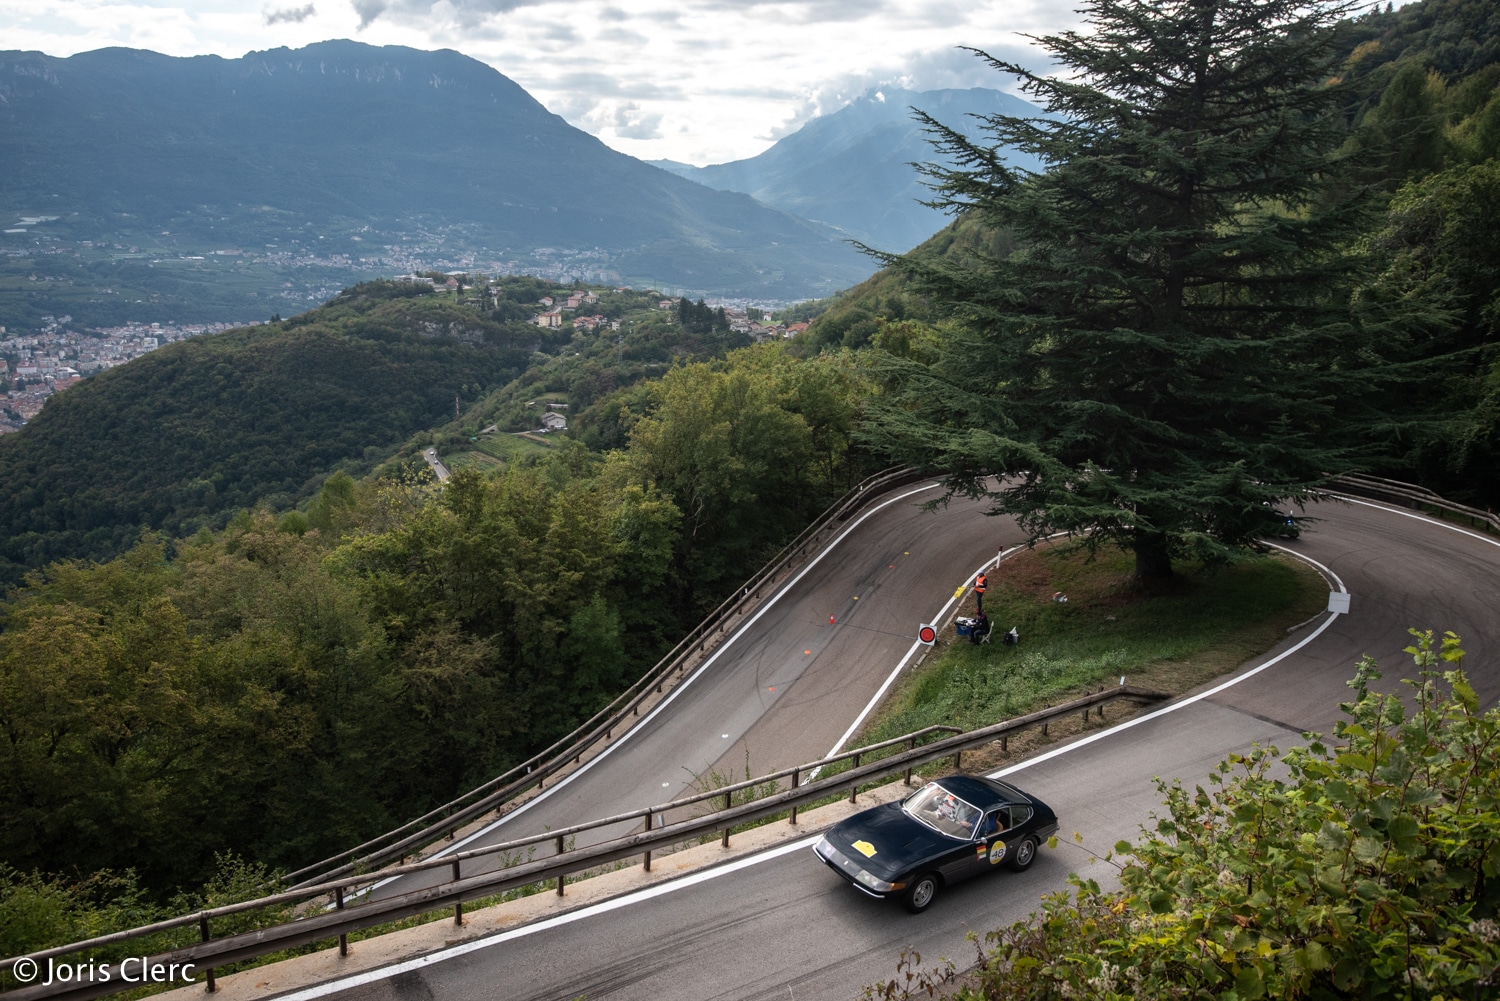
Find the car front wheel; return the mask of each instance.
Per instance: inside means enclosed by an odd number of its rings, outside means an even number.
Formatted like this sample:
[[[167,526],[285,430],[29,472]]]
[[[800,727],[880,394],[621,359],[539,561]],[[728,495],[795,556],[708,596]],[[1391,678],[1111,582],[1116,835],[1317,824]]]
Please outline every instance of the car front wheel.
[[[1013,870],[1020,871],[1027,869],[1035,859],[1037,850],[1037,842],[1031,838],[1025,838],[1017,845],[1014,853],[1009,861],[1009,865]]]
[[[935,873],[927,873],[914,878],[901,895],[901,902],[905,909],[912,913],[919,913],[927,908],[935,897],[939,886],[938,878]]]

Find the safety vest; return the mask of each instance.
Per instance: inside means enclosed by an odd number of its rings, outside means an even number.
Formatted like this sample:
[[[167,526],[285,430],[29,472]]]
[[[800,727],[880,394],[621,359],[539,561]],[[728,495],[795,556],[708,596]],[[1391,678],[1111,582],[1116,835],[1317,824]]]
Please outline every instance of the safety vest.
[[[985,593],[987,585],[987,578],[985,574],[981,573],[976,578],[974,588],[975,592],[981,594]]]

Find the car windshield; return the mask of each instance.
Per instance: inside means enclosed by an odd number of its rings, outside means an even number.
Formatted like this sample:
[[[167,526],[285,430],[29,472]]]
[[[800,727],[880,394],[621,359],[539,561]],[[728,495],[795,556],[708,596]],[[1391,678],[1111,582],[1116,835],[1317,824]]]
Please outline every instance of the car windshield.
[[[935,783],[929,784],[906,799],[902,805],[904,811],[915,819],[947,836],[959,839],[971,839],[982,811]]]

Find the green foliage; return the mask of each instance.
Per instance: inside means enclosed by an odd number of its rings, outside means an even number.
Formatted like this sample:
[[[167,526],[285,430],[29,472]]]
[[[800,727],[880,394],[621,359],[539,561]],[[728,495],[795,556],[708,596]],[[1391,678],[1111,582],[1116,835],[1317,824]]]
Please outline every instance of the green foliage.
[[[1422,0],[1392,9],[1374,7],[1362,15],[1350,18],[1339,26],[1339,44],[1344,81],[1355,99],[1354,114],[1375,106],[1390,83],[1411,64],[1433,69],[1450,81],[1480,73],[1500,61],[1500,16],[1488,0]]]
[[[545,747],[602,706],[796,532],[859,472],[848,438],[863,385],[844,359],[798,362],[773,345],[737,351],[721,362],[681,366],[644,396],[641,441],[604,457],[563,438],[536,459],[514,459],[491,478],[465,466],[439,487],[423,463],[388,479],[360,482],[341,472],[326,478],[304,512],[238,511],[221,534],[204,528],[168,549],[154,536],[107,563],[62,562],[31,573],[0,612],[0,864],[38,874],[27,893],[45,898],[53,873],[121,872],[133,866],[132,886],[157,904],[223,870],[224,852],[290,869],[328,855],[419,814]],[[450,332],[458,316],[441,310],[424,315]],[[398,297],[385,301],[401,309],[423,301]]]
[[[1500,859],[1496,850],[1500,778],[1493,752],[1500,735],[1500,711],[1482,712],[1462,669],[1457,637],[1415,632],[1412,654],[1419,673],[1407,699],[1371,691],[1378,672],[1368,659],[1360,665],[1334,738],[1281,753],[1270,747],[1228,757],[1209,777],[1209,788],[1160,784],[1165,810],[1136,842],[1116,845],[1123,889],[1105,893],[1095,881],[1072,877],[1073,892],[1046,896],[1040,915],[989,934],[983,964],[956,997],[968,999],[1159,998],[1459,998],[1493,996],[1500,974]],[[877,997],[916,996],[893,983]]]
[[[1384,91],[1379,104],[1365,120],[1373,133],[1372,139],[1383,159],[1382,174],[1396,183],[1405,178],[1424,174],[1440,168],[1445,158],[1442,111],[1444,82],[1435,72],[1429,72],[1415,61],[1404,65]]]
[[[132,869],[121,872],[101,871],[80,880],[21,872],[0,863],[0,952],[12,956],[123,931],[192,912],[260,898],[275,875],[262,866],[226,853],[215,858],[213,871],[201,891],[177,894],[165,904],[150,897]],[[188,926],[93,950],[83,960],[117,967],[120,960],[186,947],[199,939],[197,926]],[[293,917],[290,906],[250,910],[215,921],[214,934],[232,934]],[[9,968],[0,971],[0,987],[18,987]],[[220,975],[234,970],[220,967]]]
[[[1392,200],[1384,228],[1370,236],[1371,246],[1386,259],[1387,266],[1367,287],[1366,296],[1389,299],[1424,297],[1449,309],[1458,321],[1449,335],[1425,347],[1426,351],[1469,351],[1464,369],[1446,382],[1442,398],[1451,419],[1434,432],[1418,437],[1404,460],[1418,470],[1422,482],[1454,498],[1480,504],[1491,503],[1500,495],[1500,371],[1491,350],[1500,340],[1500,171],[1500,161],[1493,159],[1471,165],[1459,164],[1404,186]]]
[[[1323,85],[1335,50],[1334,8],[1271,0],[1152,4],[1103,0],[1089,6],[1091,30],[1042,40],[1071,76],[1040,76],[994,60],[1064,120],[989,118],[985,144],[928,118],[941,150],[961,167],[930,170],[940,199],[1013,238],[1012,249],[977,250],[958,260],[921,254],[886,259],[960,324],[947,339],[939,361],[889,357],[878,370],[896,391],[874,403],[868,445],[946,474],[952,490],[992,498],[1036,539],[1056,531],[1078,533],[1093,547],[1115,543],[1135,553],[1137,577],[1169,578],[1174,559],[1220,561],[1253,544],[1267,525],[1268,502],[1304,498],[1326,475],[1360,465],[1390,420],[1375,407],[1412,339],[1442,325],[1441,311],[1406,299],[1354,301],[1351,293],[1363,262],[1338,248],[1357,233],[1359,206],[1338,202],[1344,133],[1335,91]],[[1026,177],[1006,166],[997,149],[1034,151],[1048,165],[1044,173]],[[997,490],[994,475],[1014,477]]]
[[[849,442],[862,381],[836,357],[799,363],[777,345],[733,351],[723,363],[677,366],[653,387],[649,411],[631,424],[629,456],[633,479],[659,488],[681,511],[683,523],[676,559],[682,607],[704,610],[717,605],[724,590],[744,576],[743,569],[758,565],[859,477],[860,467]]]

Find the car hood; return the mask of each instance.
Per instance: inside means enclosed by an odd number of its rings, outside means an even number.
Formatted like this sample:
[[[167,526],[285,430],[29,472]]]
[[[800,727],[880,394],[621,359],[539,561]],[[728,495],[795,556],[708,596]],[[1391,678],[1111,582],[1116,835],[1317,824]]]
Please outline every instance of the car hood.
[[[883,874],[899,873],[918,861],[953,848],[962,843],[937,833],[905,813],[899,803],[889,803],[864,812],[835,826],[826,836],[837,849],[872,873]],[[862,842],[864,847],[855,847],[855,842]]]

